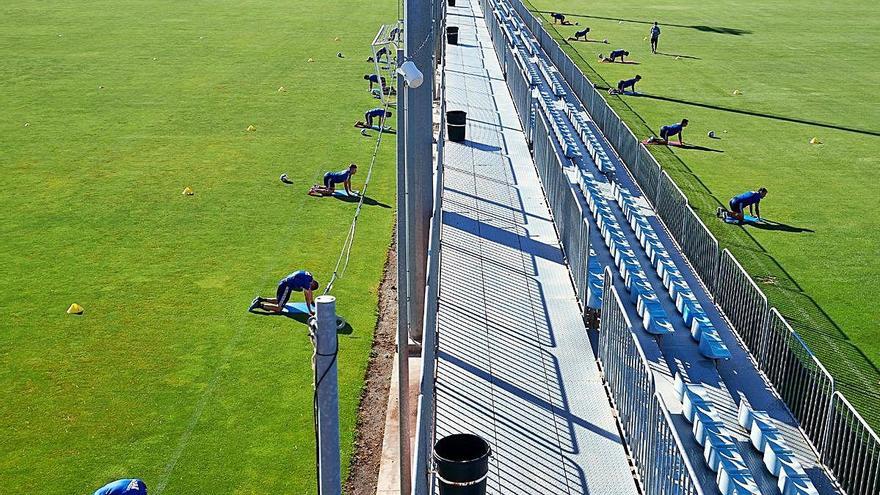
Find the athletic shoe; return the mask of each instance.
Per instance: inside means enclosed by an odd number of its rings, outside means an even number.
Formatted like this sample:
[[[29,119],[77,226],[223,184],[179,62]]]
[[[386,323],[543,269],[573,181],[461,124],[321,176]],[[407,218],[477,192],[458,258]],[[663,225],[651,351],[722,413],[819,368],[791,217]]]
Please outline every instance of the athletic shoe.
[[[262,301],[262,297],[256,296],[253,300],[251,304],[247,310],[251,312],[255,309],[259,308]]]
[[[722,218],[723,214],[723,210],[724,211],[722,207],[718,207],[716,210],[716,217],[721,218]]]

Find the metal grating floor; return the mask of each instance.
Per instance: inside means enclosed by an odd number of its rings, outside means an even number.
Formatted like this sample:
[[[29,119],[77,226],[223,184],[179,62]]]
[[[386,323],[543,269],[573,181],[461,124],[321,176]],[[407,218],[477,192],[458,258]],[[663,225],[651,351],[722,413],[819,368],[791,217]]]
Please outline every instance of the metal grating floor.
[[[474,1],[460,0],[449,10],[448,24],[460,26],[459,45],[447,47],[447,109],[468,111],[467,141],[446,144],[441,243],[438,360],[436,383],[436,437],[459,432],[474,432],[486,438],[493,448],[488,485],[489,494],[637,494],[637,490],[593,354],[538,176],[478,5]]]

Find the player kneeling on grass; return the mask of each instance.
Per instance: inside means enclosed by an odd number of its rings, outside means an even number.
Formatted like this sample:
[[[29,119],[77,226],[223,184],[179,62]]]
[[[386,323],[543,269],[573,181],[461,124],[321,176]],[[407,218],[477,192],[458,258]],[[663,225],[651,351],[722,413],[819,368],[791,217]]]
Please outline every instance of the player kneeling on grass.
[[[608,57],[603,57],[603,55],[599,53],[599,61],[613,63],[619,58],[621,63],[625,62],[625,57],[629,56],[629,52],[623,49],[619,49],[611,52]]]
[[[279,282],[275,298],[268,298],[256,297],[252,302],[249,308],[249,311],[260,309],[276,313],[281,313],[290,298],[292,291],[303,292],[308,311],[310,315],[314,315],[313,307],[314,303],[313,291],[317,290],[319,285],[310,272],[303,270],[299,270],[290,274]]]
[[[109,483],[95,491],[93,495],[147,495],[147,489],[145,483],[139,479],[122,479]]]
[[[351,163],[348,168],[337,172],[328,172],[323,175],[323,186],[315,184],[310,190],[309,194],[315,196],[328,196],[334,194],[336,184],[343,184],[347,194],[351,196],[358,194],[352,191],[351,186],[351,178],[357,171],[357,164]]]
[[[762,187],[755,191],[747,191],[732,198],[729,202],[730,210],[726,210],[722,207],[717,207],[716,216],[723,219],[732,218],[736,220],[740,223],[744,223],[744,211],[745,207],[749,207],[750,215],[754,216],[761,221],[759,203],[767,194],[767,189]]]
[[[645,144],[668,144],[680,146],[684,144],[682,137],[683,128],[687,126],[689,122],[687,119],[683,119],[680,123],[662,126],[660,129],[660,136],[658,137],[653,136],[642,142]],[[669,139],[674,136],[678,136],[679,141],[670,143]]]
[[[590,31],[590,27],[587,27],[582,30],[575,32],[574,36],[569,38],[571,40],[579,40],[583,37],[583,41],[587,41],[587,36]]]
[[[383,127],[385,119],[392,116],[391,112],[379,107],[366,111],[364,115],[364,121],[356,124],[357,127],[373,128],[374,124],[374,119],[378,118],[380,127]]]
[[[634,78],[626,80],[619,81],[616,89],[612,88],[609,89],[609,94],[622,94],[628,89],[634,94],[636,93],[635,88],[636,83],[640,81],[642,76],[636,75]]]

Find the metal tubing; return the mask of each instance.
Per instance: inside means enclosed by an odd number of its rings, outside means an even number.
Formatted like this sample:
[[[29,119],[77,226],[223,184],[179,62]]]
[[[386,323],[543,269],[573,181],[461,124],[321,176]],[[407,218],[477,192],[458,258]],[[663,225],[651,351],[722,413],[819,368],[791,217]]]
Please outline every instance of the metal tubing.
[[[315,334],[316,353],[315,358],[317,406],[318,443],[319,457],[319,494],[324,495],[339,495],[341,491],[341,480],[338,384],[337,357],[338,343],[336,309],[336,297],[329,295],[321,295],[316,298],[316,307],[317,330]]]

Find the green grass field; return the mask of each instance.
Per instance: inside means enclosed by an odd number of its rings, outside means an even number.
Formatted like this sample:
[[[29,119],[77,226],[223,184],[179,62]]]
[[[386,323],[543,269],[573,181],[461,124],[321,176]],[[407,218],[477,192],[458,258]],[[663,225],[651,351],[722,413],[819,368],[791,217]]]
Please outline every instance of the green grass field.
[[[397,18],[393,2],[225,1],[116,0],[79,2],[11,0],[0,6],[0,160],[5,181],[0,199],[0,391],[0,493],[88,493],[113,478],[143,477],[153,494],[260,493],[315,493],[311,348],[305,324],[283,317],[261,317],[245,312],[254,294],[274,294],[276,281],[294,269],[309,268],[322,283],[330,277],[356,204],[304,194],[323,172],[355,161],[363,166],[354,186],[360,190],[376,138],[363,138],[351,124],[376,103],[365,90],[369,45],[379,25]],[[343,460],[351,456],[356,410],[376,318],[377,289],[391,232],[394,198],[394,139],[384,141],[368,194],[374,201],[363,210],[348,272],[335,286],[339,312],[349,320],[351,333],[340,335],[340,378]],[[64,314],[73,301],[86,307],[83,317]],[[277,177],[286,171],[296,184],[284,187]],[[194,197],[180,195],[186,185],[195,189]]]
[[[651,149],[688,196],[689,200],[723,245],[728,246],[829,368],[843,389],[880,425],[880,338],[880,155],[880,56],[875,48],[880,41],[880,4],[865,0],[831,3],[809,0],[776,3],[754,0],[660,2],[629,4],[606,0],[585,3],[572,0],[531,0],[531,9],[538,11],[564,48],[597,86],[604,87],[640,73],[639,97],[607,97],[610,104],[641,139],[657,133],[660,126],[688,118],[691,123],[683,135],[687,142],[717,151]],[[771,191],[762,205],[762,215],[783,224],[779,229],[728,226],[714,218],[714,208],[736,194],[765,185]],[[628,49],[637,65],[597,63],[597,55],[618,48]],[[662,24],[658,55],[652,55],[647,38],[654,20]],[[591,27],[590,39],[609,39],[609,44],[563,40],[585,26]],[[563,13],[580,26],[551,26],[550,11]],[[707,131],[714,130],[721,139],[708,139]],[[823,145],[808,144],[816,136]]]

